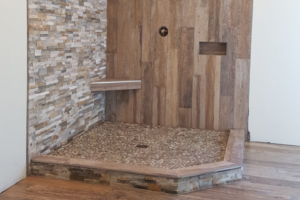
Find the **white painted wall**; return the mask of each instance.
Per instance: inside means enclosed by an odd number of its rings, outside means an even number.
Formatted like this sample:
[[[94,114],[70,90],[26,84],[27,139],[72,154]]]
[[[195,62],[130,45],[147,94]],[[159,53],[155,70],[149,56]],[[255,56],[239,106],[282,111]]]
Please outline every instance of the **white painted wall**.
[[[249,130],[251,134],[251,141],[269,142],[274,143],[294,145],[300,145],[300,49],[300,0],[254,0],[253,30],[252,49],[250,96],[250,109]]]
[[[0,0],[0,23],[1,27],[0,36],[0,193],[26,176],[26,120],[27,86],[27,9],[26,0]]]

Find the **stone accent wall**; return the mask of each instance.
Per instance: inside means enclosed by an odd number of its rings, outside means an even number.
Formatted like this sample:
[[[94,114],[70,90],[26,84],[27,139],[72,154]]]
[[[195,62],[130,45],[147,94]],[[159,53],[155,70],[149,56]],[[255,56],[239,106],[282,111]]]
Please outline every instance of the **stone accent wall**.
[[[40,154],[49,154],[56,148],[67,142],[73,136],[88,130],[98,123],[104,121],[105,115],[105,92],[90,93],[90,83],[92,79],[101,78],[105,78],[106,70],[106,54],[107,22],[106,12],[107,6],[107,0],[29,0],[29,48],[28,52],[29,60],[29,104],[28,108],[29,122],[29,159]]]
[[[167,178],[143,175],[139,174],[134,174],[94,169],[71,166],[42,163],[31,163],[31,175],[56,179],[79,181],[89,183],[116,186],[120,186],[162,192],[174,194],[181,194],[200,190],[218,186],[225,185],[242,180],[242,168],[240,168],[218,172],[210,173],[202,175],[185,178]]]

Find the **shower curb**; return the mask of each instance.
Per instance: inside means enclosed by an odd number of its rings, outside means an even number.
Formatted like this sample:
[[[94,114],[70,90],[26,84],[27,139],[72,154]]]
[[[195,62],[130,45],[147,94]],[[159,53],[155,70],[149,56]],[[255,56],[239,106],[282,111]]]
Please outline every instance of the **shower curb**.
[[[182,168],[173,170],[163,169],[146,166],[142,166],[127,164],[97,161],[59,157],[55,156],[41,155],[31,160],[31,174],[34,176],[45,177],[55,179],[69,180],[78,181],[95,184],[102,184],[106,185],[130,187],[174,194],[182,194],[222,185],[225,185],[242,180],[244,151],[245,131],[243,130],[231,129],[223,162],[219,162],[190,167]]]

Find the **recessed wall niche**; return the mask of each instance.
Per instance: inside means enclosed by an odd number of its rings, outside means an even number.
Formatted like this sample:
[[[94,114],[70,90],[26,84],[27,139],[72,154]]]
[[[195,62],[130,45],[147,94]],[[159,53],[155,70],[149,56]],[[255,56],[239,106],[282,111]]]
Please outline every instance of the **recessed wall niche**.
[[[227,55],[227,43],[213,42],[199,42],[199,54],[202,55]]]

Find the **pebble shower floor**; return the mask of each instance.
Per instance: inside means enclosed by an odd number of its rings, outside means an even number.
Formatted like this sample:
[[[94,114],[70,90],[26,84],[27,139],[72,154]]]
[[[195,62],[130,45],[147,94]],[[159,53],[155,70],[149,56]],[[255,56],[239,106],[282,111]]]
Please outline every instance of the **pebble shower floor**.
[[[98,126],[94,129],[83,134],[75,138],[69,143],[60,148],[50,155],[71,158],[78,158],[92,160],[100,160],[110,162],[123,163],[150,166],[158,168],[171,169],[175,169],[211,163],[219,162],[223,160],[229,135],[229,132],[212,131],[195,129],[178,128],[121,123],[115,123],[107,122]]]

